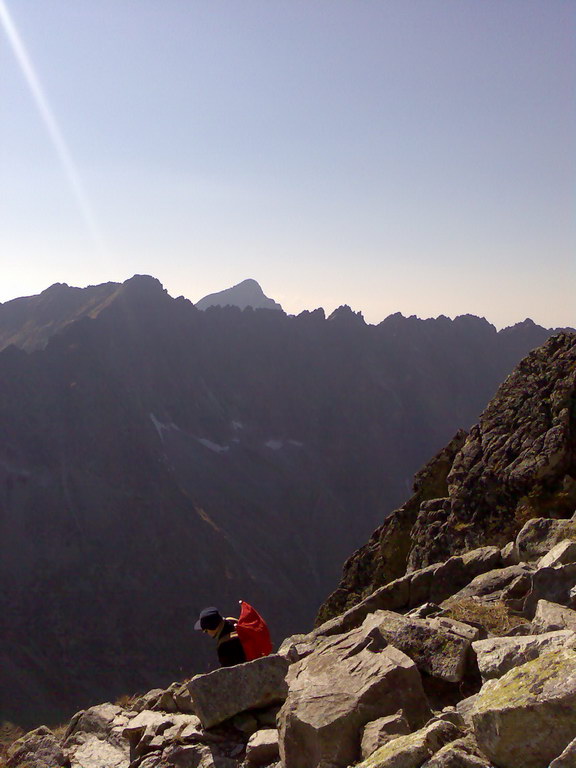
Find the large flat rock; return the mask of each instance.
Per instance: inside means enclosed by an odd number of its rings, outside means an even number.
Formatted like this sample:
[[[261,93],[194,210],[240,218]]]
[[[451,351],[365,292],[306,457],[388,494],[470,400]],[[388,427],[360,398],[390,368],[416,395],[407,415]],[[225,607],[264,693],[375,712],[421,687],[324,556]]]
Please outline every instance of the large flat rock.
[[[419,727],[430,717],[430,710],[423,689],[420,675],[414,662],[405,654],[388,644],[379,627],[377,618],[372,626],[368,620],[361,627],[342,635],[328,638],[312,653],[291,667],[288,675],[289,691],[287,699],[279,714],[280,751],[283,768],[317,768],[321,766],[348,766],[359,759],[362,728],[366,723],[395,713],[400,707],[412,729]]]
[[[483,681],[500,678],[510,670],[537,658],[543,653],[560,649],[566,646],[568,642],[576,640],[576,633],[569,630],[565,630],[536,635],[491,638],[474,642],[473,648]]]
[[[568,629],[576,632],[576,611],[564,606],[545,600],[539,600],[537,604],[536,611],[532,624],[532,632],[536,634]]]
[[[463,733],[452,723],[437,721],[428,725],[424,728],[411,734],[399,737],[380,748],[372,755],[360,764],[357,768],[419,768],[428,764],[428,760],[447,744],[461,737]]]
[[[265,707],[285,701],[288,689],[285,677],[289,667],[288,661],[280,655],[275,654],[231,667],[224,667],[207,674],[195,676],[187,685],[193,701],[195,712],[205,728],[210,728],[226,720],[243,711]]]
[[[576,736],[576,651],[572,649],[563,649],[543,654],[538,658],[512,670],[498,680],[491,680],[483,686],[476,700],[471,714],[476,740],[481,750],[500,768],[547,768],[552,760],[556,758]]]
[[[477,629],[457,621],[445,618],[435,618],[421,619],[408,617],[389,611],[379,611],[367,619],[371,626],[376,626],[389,643],[410,657],[421,671],[448,682],[460,682],[464,675],[468,653],[472,642],[478,638],[479,633]]]
[[[516,547],[521,560],[536,560],[545,556],[558,544],[566,540],[576,542],[576,521],[572,520],[545,518],[535,518],[527,521],[516,537]]]

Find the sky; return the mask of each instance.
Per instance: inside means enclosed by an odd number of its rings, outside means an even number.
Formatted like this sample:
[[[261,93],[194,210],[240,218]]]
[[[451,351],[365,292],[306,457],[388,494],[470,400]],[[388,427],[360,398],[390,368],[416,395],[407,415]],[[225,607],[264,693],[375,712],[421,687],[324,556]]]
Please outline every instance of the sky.
[[[0,0],[0,302],[40,292],[57,281],[81,287],[148,273],[160,279],[170,294],[195,300],[251,277],[289,313],[348,304],[373,324],[396,312],[424,317],[473,313],[503,327],[530,317],[546,327],[576,326],[576,2],[570,0],[61,0]]]

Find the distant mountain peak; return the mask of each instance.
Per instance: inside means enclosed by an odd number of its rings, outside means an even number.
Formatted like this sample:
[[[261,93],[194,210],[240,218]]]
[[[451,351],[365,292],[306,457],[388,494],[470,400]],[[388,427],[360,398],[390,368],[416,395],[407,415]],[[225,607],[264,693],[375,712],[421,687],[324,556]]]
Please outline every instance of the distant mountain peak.
[[[241,309],[248,307],[255,309],[265,309],[282,310],[281,305],[265,295],[261,287],[257,281],[251,278],[248,278],[229,288],[206,296],[196,302],[196,307],[202,311],[212,306],[225,306],[230,305],[239,307]]]
[[[351,306],[345,304],[340,306],[334,310],[328,318],[328,321],[342,324],[353,325],[366,325],[361,311],[355,312],[349,307]]]

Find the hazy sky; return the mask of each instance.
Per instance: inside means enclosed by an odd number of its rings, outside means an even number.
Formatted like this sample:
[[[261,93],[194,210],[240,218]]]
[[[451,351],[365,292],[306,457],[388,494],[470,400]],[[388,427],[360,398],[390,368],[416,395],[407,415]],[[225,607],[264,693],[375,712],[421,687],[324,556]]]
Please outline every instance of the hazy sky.
[[[396,311],[423,317],[472,313],[485,316],[499,327],[530,317],[546,326],[576,325],[576,62],[575,58],[576,2],[569,0],[0,0],[0,301],[38,292],[57,281],[82,286],[147,273],[158,277],[173,296],[183,294],[193,301],[252,276],[289,312],[348,303],[373,323]]]

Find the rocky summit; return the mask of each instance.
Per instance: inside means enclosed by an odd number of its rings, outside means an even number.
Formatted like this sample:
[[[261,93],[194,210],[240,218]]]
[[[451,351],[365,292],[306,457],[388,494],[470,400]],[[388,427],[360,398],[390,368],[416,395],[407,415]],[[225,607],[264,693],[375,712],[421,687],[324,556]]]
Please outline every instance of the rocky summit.
[[[573,768],[576,764],[576,443],[576,334],[560,334],[528,356],[508,378],[467,436],[460,434],[416,476],[415,495],[377,530],[370,542],[348,561],[343,582],[321,609],[323,621],[308,633],[286,637],[275,654],[247,663],[191,677],[141,695],[83,709],[59,730],[42,726],[12,741],[4,756],[5,768],[353,768]],[[422,535],[424,515],[435,535]],[[463,469],[466,465],[476,481],[474,490]],[[413,528],[411,545],[404,542],[405,529]]]
[[[234,286],[216,293],[210,294],[197,301],[195,305],[198,309],[203,310],[213,306],[235,306],[241,309],[248,307],[255,309],[261,309],[282,310],[281,305],[272,299],[266,296],[258,282],[252,279],[247,279]]]
[[[183,297],[173,299],[153,277],[137,276],[127,281],[80,289],[58,284],[38,295],[0,304],[0,718],[28,727],[61,721],[94,701],[113,700],[124,693],[168,686],[170,681],[214,667],[213,649],[192,627],[200,609],[215,603],[229,616],[236,612],[239,598],[253,603],[268,620],[275,641],[310,628],[319,606],[336,584],[344,560],[404,498],[414,472],[458,430],[474,424],[499,383],[525,354],[548,338],[551,332],[527,322],[500,332],[484,320],[468,316],[425,321],[393,315],[377,326],[367,325],[361,316],[344,306],[327,318],[321,309],[290,317],[283,312],[227,306],[200,311]],[[454,474],[452,456],[465,436],[463,432],[427,473],[422,498],[441,506],[448,493],[444,472]],[[479,508],[461,547],[476,545],[472,531],[484,512]],[[366,585],[346,591],[351,603],[374,579],[368,575]],[[403,574],[382,570],[375,587]],[[551,388],[549,401],[555,404],[561,393]],[[457,508],[457,530],[466,522]],[[449,543],[433,557],[447,556]],[[400,531],[397,550],[406,548]]]

